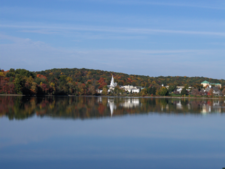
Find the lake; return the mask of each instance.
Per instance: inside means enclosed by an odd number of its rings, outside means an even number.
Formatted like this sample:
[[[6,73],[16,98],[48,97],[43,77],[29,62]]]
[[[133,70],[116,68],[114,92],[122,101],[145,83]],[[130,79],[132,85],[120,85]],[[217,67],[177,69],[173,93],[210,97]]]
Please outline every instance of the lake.
[[[115,169],[113,168],[146,169],[152,168],[157,169],[188,169],[192,168],[207,169],[222,169],[225,165],[225,100],[181,99],[145,98],[98,97],[12,97],[0,96],[0,168],[5,169],[12,168],[23,169],[38,168],[47,169],[52,168],[56,169],[61,168],[82,168],[80,169],[100,168]]]

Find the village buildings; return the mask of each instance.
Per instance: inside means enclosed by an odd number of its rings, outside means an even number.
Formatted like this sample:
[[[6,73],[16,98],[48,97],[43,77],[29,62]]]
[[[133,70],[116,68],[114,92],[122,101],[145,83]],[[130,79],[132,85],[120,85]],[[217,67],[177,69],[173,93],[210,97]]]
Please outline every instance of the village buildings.
[[[182,90],[185,88],[188,94],[197,95],[209,95],[222,96],[223,94],[221,90],[220,90],[222,86],[220,83],[213,83],[206,81],[204,81],[200,84],[204,87],[200,90],[190,86],[189,87],[181,86],[176,86],[176,88],[173,92],[177,94],[181,94]],[[108,87],[108,93],[110,93],[114,91],[116,87],[125,91],[129,93],[140,93],[142,89],[144,89],[143,87],[130,85],[118,86],[118,85],[115,81],[113,75],[111,79],[110,85],[106,86]],[[170,86],[164,86],[162,83],[162,87],[165,87],[168,91]],[[102,92],[103,91],[98,89],[97,92],[97,93],[101,94]]]
[[[219,83],[211,83],[207,81],[203,81],[201,84],[205,89],[202,90],[206,93],[210,93],[211,90],[212,92],[213,95],[222,96],[223,95],[221,90],[219,89],[223,86]]]
[[[124,86],[119,86],[120,89],[123,89],[127,92],[132,93],[139,93],[141,91],[142,87],[134,86],[130,85],[126,85]],[[117,83],[115,81],[113,75],[111,79],[110,85],[106,86],[108,87],[108,92],[110,92],[114,90],[115,88],[116,86],[117,88]]]
[[[213,86],[221,88],[223,86],[219,83],[211,83],[207,81],[204,81],[200,84],[204,86],[202,87],[206,87],[209,86],[207,87]]]
[[[139,93],[141,89],[141,87],[134,86],[130,85],[125,85],[127,86],[121,86],[120,88],[125,90],[126,91],[130,93]]]

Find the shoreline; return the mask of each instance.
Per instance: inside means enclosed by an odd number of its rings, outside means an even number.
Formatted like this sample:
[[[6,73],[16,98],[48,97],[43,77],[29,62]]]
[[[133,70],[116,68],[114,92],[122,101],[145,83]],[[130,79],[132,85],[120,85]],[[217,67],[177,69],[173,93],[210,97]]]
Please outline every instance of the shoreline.
[[[182,97],[174,96],[176,97],[170,96],[101,96],[104,97],[117,97],[132,98],[165,98],[172,99],[173,98],[182,99],[186,98],[184,99],[204,99],[202,100],[207,99],[205,100],[210,99],[214,99],[225,100],[225,96],[224,98],[214,98],[200,97]]]
[[[0,94],[0,96],[25,96],[27,95],[19,94]]]
[[[170,98],[185,99],[204,99],[202,100],[215,99],[224,100],[225,98],[225,97],[221,98],[217,98],[213,97],[212,98],[204,97],[192,97],[184,96],[186,97],[179,96],[181,97],[177,96],[112,96],[102,95],[104,96],[98,95],[83,95],[79,96],[73,95],[31,95],[15,94],[0,94],[0,96],[17,96],[34,97],[44,97],[48,96],[59,97],[113,97],[130,98],[165,98],[172,99]]]

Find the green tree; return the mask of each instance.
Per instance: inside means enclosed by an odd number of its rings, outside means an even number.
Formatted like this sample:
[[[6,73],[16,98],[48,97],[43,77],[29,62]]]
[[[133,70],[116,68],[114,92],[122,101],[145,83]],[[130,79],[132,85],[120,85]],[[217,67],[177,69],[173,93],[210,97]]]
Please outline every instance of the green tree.
[[[171,92],[175,91],[176,90],[176,86],[175,85],[171,85],[171,87],[170,85],[168,91]]]
[[[6,77],[15,77],[15,73],[13,72],[8,72],[6,75]]]
[[[30,77],[30,75],[33,79],[35,77],[35,73],[29,71],[24,69],[17,69],[16,68],[15,73],[23,76]]]
[[[145,88],[141,90],[141,95],[143,96],[147,95],[147,89]]]
[[[147,89],[147,93],[151,95],[151,94],[154,95],[156,94],[156,88],[154,87],[150,87],[148,88]]]
[[[59,79],[60,83],[60,84],[65,85],[67,82],[67,76],[65,75],[61,75]]]
[[[9,82],[13,82],[14,78],[12,77],[10,77]]]
[[[23,91],[25,84],[25,79],[23,79],[22,75],[17,75],[14,81],[15,89],[16,92],[19,93],[23,93]]]
[[[15,69],[12,68],[8,71],[11,72],[15,72]]]
[[[159,95],[164,96],[168,95],[168,91],[166,87],[161,87],[158,92]]]
[[[188,93],[186,89],[187,88],[183,88],[181,92],[181,95],[187,95]]]

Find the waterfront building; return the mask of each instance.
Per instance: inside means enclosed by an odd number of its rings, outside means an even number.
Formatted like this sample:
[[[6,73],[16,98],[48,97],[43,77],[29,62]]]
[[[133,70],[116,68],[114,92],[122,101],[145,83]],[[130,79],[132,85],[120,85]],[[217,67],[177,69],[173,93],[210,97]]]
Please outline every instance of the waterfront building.
[[[207,87],[207,86],[211,88],[211,86],[213,86],[221,88],[223,86],[219,83],[211,83],[207,81],[203,81],[201,84],[204,86],[202,87]]]
[[[202,91],[209,93],[207,92],[210,92],[211,89],[213,91],[213,95],[222,96],[223,95],[222,92],[219,87],[214,87],[208,86],[207,88]]]
[[[124,85],[126,86],[121,86],[120,88],[125,90],[126,91],[130,93],[139,93],[141,89],[141,87],[134,86],[130,85]]]

